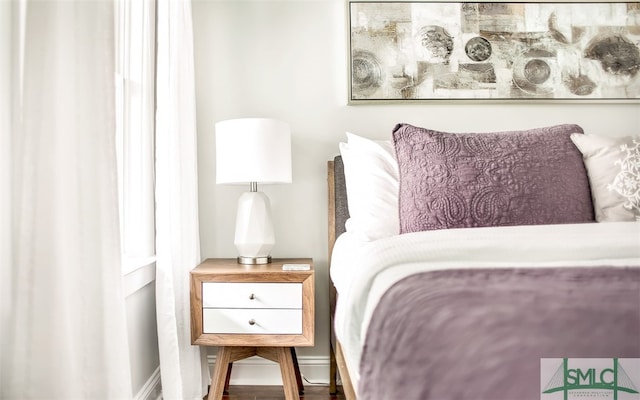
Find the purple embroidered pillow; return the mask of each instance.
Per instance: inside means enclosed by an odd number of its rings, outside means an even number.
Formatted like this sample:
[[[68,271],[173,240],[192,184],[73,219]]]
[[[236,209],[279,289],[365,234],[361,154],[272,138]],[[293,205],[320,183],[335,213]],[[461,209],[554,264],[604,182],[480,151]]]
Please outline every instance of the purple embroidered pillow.
[[[581,153],[571,141],[570,134],[584,132],[580,126],[568,124],[521,131],[485,133],[445,133],[400,123],[393,129],[393,140],[399,166],[399,203],[400,233],[452,228],[544,224],[578,223],[595,221],[588,180]]]

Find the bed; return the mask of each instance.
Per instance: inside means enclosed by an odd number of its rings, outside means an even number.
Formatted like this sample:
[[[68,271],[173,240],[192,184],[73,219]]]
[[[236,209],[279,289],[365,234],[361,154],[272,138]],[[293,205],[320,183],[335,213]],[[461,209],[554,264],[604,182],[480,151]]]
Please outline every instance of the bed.
[[[340,155],[328,162],[329,238],[332,344],[331,390],[335,392],[337,371],[347,399],[470,399],[479,400],[559,398],[582,387],[557,383],[558,366],[577,365],[587,359],[613,360],[619,371],[632,370],[631,382],[598,389],[634,393],[640,385],[640,225],[639,138],[589,135],[579,125],[567,124],[512,132],[458,133],[442,132],[405,124],[397,124],[389,141],[375,141],[347,132],[347,143],[340,143]]]

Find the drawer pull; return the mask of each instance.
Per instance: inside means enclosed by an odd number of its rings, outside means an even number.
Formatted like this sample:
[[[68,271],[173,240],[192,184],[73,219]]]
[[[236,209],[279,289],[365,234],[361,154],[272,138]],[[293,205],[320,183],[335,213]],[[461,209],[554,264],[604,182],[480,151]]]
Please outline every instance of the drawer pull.
[[[253,325],[252,326],[256,324],[254,323],[256,323],[254,319],[251,319],[248,321],[249,325]]]
[[[250,300],[254,300],[256,298],[255,294],[251,293],[249,297]]]

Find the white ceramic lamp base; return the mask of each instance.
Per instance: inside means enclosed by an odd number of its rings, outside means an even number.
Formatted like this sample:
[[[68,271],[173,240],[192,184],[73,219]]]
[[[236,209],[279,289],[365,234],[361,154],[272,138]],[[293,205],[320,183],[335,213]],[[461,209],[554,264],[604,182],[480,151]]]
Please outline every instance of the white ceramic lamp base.
[[[271,213],[270,201],[264,192],[245,192],[239,197],[237,211],[235,235],[235,239],[234,243],[238,251],[238,262],[242,264],[265,264],[271,262],[271,258],[270,253],[275,243],[275,238]]]

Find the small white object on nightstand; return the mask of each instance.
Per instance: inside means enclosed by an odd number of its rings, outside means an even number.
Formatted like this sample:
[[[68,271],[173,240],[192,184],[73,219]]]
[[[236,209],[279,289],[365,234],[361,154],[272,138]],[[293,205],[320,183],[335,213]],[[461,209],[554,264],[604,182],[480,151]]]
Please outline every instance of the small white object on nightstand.
[[[285,271],[306,271],[310,270],[310,264],[283,264],[282,269]]]

